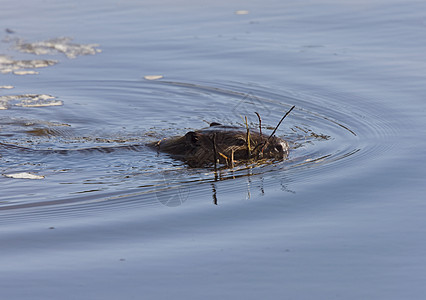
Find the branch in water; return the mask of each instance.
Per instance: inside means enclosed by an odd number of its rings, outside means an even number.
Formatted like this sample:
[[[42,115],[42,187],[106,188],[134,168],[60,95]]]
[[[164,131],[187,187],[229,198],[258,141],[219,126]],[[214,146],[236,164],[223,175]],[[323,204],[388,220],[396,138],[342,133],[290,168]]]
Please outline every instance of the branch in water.
[[[259,113],[255,112],[256,116],[257,115],[259,122],[259,130],[261,136],[262,134],[261,122],[261,118],[259,114]]]
[[[282,122],[290,113],[295,107],[294,104],[290,109],[281,119],[271,134],[268,138],[266,142],[262,148],[262,153],[264,149],[266,147],[270,140],[273,136],[278,128],[281,124]]]

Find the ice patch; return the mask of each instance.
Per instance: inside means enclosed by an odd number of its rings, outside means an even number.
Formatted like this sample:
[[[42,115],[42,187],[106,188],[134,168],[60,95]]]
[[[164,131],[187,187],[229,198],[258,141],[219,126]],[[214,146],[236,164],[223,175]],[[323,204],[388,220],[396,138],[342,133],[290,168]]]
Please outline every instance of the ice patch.
[[[13,74],[18,75],[34,75],[39,74],[39,72],[32,70],[24,70],[20,71],[14,71]]]
[[[161,75],[148,75],[144,76],[144,79],[147,80],[156,80],[161,79],[164,77]]]
[[[55,60],[15,60],[10,57],[4,55],[0,55],[0,73],[6,74],[9,73],[13,73],[17,75],[38,74],[38,72],[25,70],[26,69],[32,69],[45,67],[57,64],[58,62]]]
[[[19,173],[5,174],[1,174],[5,177],[19,179],[35,179],[40,180],[38,179],[42,179],[46,178],[44,176],[31,173],[27,172],[21,172]]]
[[[21,107],[40,107],[55,106],[59,106],[63,105],[63,102],[59,100],[52,96],[43,94],[25,94],[21,95],[12,95],[0,96],[0,110],[10,109],[12,106]]]
[[[239,10],[235,11],[235,14],[238,15],[245,15],[249,14],[249,11],[247,10]]]
[[[0,110],[5,110],[10,108],[10,106],[8,102],[9,101],[5,101],[0,98]]]
[[[83,44],[71,43],[72,38],[66,37],[60,37],[43,41],[30,43],[20,39],[16,40],[15,44],[15,48],[21,52],[30,53],[38,55],[53,54],[61,53],[65,54],[68,58],[72,59],[82,55],[94,55],[101,52],[98,44]]]

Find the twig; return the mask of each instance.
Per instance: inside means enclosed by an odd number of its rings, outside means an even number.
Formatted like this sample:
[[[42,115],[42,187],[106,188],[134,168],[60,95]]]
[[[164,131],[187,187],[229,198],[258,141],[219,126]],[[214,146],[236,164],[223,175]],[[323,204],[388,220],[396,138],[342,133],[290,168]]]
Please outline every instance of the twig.
[[[231,149],[231,165],[233,169],[234,167],[234,149]]]
[[[225,159],[227,165],[229,165],[229,158],[224,154],[218,151],[218,154]]]
[[[262,134],[261,122],[261,118],[259,114],[259,113],[255,112],[256,116],[257,115],[259,122],[259,130],[261,136]]]
[[[247,135],[246,139],[247,143],[247,148],[248,160],[251,156],[251,152],[250,141],[250,133],[248,125],[247,116],[245,116],[245,123],[247,131]]]
[[[216,142],[215,143],[216,137],[216,133],[213,133],[213,135],[211,139],[212,141],[213,150],[214,158],[214,165],[215,171],[217,167],[216,163],[217,165],[217,157]]]
[[[295,107],[296,106],[292,106],[288,112],[287,110],[287,112],[281,119],[277,125],[274,130],[269,137],[268,140],[273,136],[278,128],[282,122],[289,114]]]
[[[294,104],[290,109],[290,110],[286,112],[286,113],[281,119],[265,143],[262,148],[262,153],[264,149],[268,143],[275,133],[278,128],[282,122],[289,114],[295,107]]]

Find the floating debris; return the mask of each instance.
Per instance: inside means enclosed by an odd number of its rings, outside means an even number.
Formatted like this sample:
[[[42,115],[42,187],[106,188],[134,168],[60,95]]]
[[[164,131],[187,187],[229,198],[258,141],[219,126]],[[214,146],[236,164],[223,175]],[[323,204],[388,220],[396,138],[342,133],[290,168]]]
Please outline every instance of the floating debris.
[[[6,33],[10,34],[14,34],[15,32],[15,31],[9,28],[7,28],[5,29]]]
[[[9,73],[13,73],[17,75],[38,74],[38,72],[31,70],[24,70],[27,69],[32,69],[41,68],[57,64],[59,62],[55,60],[15,60],[10,57],[4,55],[0,55],[0,73],[6,74]]]
[[[71,59],[75,58],[82,55],[94,55],[101,52],[101,50],[96,48],[100,46],[97,44],[79,44],[70,42],[74,39],[67,37],[59,37],[61,38],[56,38],[38,42],[26,42],[23,40],[19,39],[15,41],[15,48],[22,52],[36,54],[36,55],[55,54],[62,53]]]
[[[235,14],[238,15],[245,15],[249,14],[249,11],[247,10],[239,10],[235,11]]]
[[[6,85],[4,86],[0,86],[0,89],[13,89],[14,87],[15,86]]]
[[[38,175],[33,173],[25,172],[21,172],[19,173],[5,174],[1,174],[5,177],[19,179],[36,179],[38,180],[46,178],[42,175]]]
[[[55,106],[59,106],[63,105],[63,101],[59,100],[52,96],[44,94],[24,94],[20,95],[12,95],[0,96],[0,110],[10,109],[12,106],[21,107],[40,107]]]
[[[164,77],[161,75],[148,75],[144,76],[144,79],[149,80],[156,80],[161,79]]]

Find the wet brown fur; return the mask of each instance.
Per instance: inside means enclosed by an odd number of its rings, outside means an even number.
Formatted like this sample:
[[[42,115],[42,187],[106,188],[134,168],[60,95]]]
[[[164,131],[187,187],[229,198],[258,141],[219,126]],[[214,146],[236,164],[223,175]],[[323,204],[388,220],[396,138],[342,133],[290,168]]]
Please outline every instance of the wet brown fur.
[[[265,159],[275,159],[280,160],[285,159],[288,155],[288,145],[286,141],[274,136],[270,137],[253,130],[248,131],[246,128],[225,126],[216,123],[212,123],[209,128],[188,132],[185,136],[168,138],[148,145],[155,148],[160,152],[164,152],[169,154],[173,157],[184,161],[193,167],[199,167],[211,165],[217,163],[232,166],[240,162],[245,161]]]

